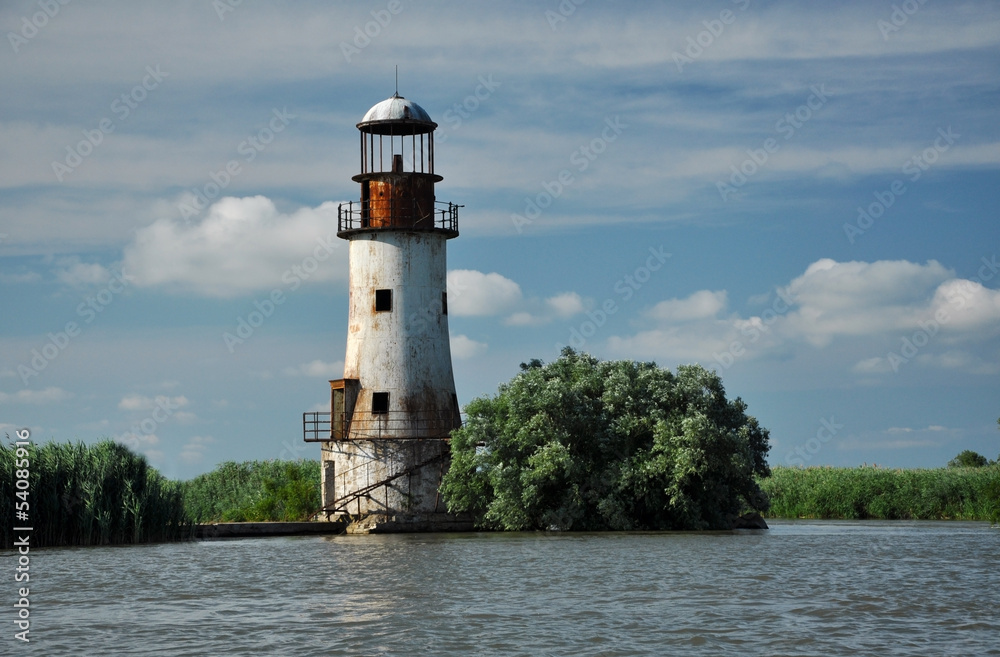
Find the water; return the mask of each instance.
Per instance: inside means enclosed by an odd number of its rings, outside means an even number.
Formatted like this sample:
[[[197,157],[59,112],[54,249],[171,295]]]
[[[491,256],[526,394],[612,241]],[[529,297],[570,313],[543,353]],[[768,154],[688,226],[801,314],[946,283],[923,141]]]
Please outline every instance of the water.
[[[983,523],[772,522],[772,530],[721,533],[392,535],[253,539],[130,547],[33,550],[31,565],[31,644],[13,640],[14,622],[6,622],[0,653],[14,655],[421,655],[866,655],[1000,655],[1000,530]],[[14,557],[7,551],[2,572],[13,573]],[[13,597],[15,584],[9,575],[7,599]]]

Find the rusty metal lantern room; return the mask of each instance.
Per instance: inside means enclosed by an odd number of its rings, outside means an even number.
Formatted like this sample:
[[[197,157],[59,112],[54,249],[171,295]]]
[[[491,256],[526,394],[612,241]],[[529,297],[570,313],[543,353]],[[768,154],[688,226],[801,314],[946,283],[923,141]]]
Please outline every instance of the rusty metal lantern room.
[[[347,239],[353,232],[385,228],[444,231],[449,239],[458,236],[457,206],[451,203],[436,203],[434,193],[434,184],[444,179],[434,173],[434,131],[438,126],[419,105],[396,94],[372,107],[357,125],[360,135],[361,172],[351,178],[361,184],[361,203],[350,202],[339,210],[338,235]]]

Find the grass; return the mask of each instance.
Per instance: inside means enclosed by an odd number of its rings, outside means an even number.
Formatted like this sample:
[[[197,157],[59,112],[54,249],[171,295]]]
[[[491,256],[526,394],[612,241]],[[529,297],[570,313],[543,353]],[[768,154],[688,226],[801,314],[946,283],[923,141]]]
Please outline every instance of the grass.
[[[0,503],[4,520],[0,527],[4,547],[12,546],[14,539],[13,527],[24,525],[33,527],[30,537],[31,546],[128,544],[179,539],[189,534],[190,523],[184,509],[180,483],[168,480],[147,464],[145,458],[132,452],[123,445],[107,440],[93,445],[66,443],[50,443],[25,448],[19,455],[15,446],[0,443]],[[28,470],[28,489],[16,488],[16,470]],[[15,520],[18,509],[28,514],[25,523]]]
[[[1000,521],[1000,465],[977,468],[893,469],[870,467],[843,468],[825,467],[796,468],[777,466],[772,468],[772,476],[759,482],[772,501],[768,517],[793,518],[853,519],[989,520],[995,523]]]
[[[320,507],[320,466],[318,461],[250,461],[241,463],[227,462],[210,472],[183,483],[183,498],[186,511],[196,522],[227,521],[288,521],[305,520]]]
[[[320,467],[318,461],[255,461],[240,463],[226,462],[211,472],[184,482],[167,480],[140,455],[113,441],[105,440],[89,446],[83,443],[48,443],[26,447],[19,456],[16,446],[0,443],[0,509],[6,521],[0,524],[1,546],[10,547],[15,540],[13,526],[32,526],[31,547],[126,544],[178,540],[190,537],[193,523],[217,521],[281,521],[304,520],[320,506]],[[16,487],[18,470],[28,470],[27,492]],[[17,522],[15,513],[20,510],[27,512],[27,522]]]

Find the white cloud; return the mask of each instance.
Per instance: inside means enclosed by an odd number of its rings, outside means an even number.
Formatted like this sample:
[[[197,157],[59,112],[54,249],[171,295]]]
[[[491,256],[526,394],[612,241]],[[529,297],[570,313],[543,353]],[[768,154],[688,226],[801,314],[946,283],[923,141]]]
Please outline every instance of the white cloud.
[[[915,359],[916,363],[924,367],[935,369],[960,371],[972,374],[989,375],[1000,374],[1000,363],[995,360],[987,360],[982,357],[967,351],[956,350],[952,349],[941,353],[919,353]]]
[[[526,299],[522,305],[526,308],[513,313],[503,321],[507,326],[538,326],[546,324],[558,319],[565,319],[586,311],[588,301],[575,292],[566,292],[541,300],[537,298]]]
[[[204,453],[208,445],[215,442],[211,436],[194,436],[181,448],[180,455],[180,459],[188,464],[193,464],[200,463],[204,458]]]
[[[1000,372],[990,357],[974,353],[975,345],[984,345],[1000,334],[1000,290],[992,290],[975,281],[955,279],[953,272],[934,260],[923,264],[905,261],[845,262],[823,259],[810,264],[804,273],[779,289],[772,303],[758,315],[721,317],[726,304],[726,292],[702,290],[684,299],[663,300],[644,313],[645,325],[632,336],[612,336],[607,343],[614,352],[635,356],[727,363],[729,353],[734,361],[784,353],[803,348],[823,350],[837,341],[849,341],[849,369],[858,374],[881,374],[895,370],[888,358],[889,349],[898,349],[901,340],[923,330],[929,338],[915,360],[925,366],[981,374]],[[953,345],[958,342],[970,348],[958,349]]]
[[[727,291],[714,291],[703,290],[694,293],[685,299],[671,299],[660,302],[647,311],[646,315],[654,319],[666,322],[678,322],[711,318],[715,317],[727,306]]]
[[[516,308],[522,301],[521,287],[515,282],[495,272],[487,274],[474,270],[452,270],[447,273],[448,301],[449,313],[459,316],[486,316],[503,314]]]
[[[838,448],[844,450],[875,449],[908,449],[932,447],[940,447],[960,440],[963,435],[963,430],[937,425],[931,425],[922,428],[900,427],[890,427],[882,430],[862,432],[858,435],[849,437],[838,444]]]
[[[85,287],[107,283],[112,277],[111,273],[102,265],[95,263],[82,263],[75,257],[62,258],[56,263],[57,267],[55,271],[56,277],[59,282],[77,287]]]
[[[42,404],[59,402],[72,398],[74,394],[57,387],[48,387],[43,390],[38,390],[24,389],[12,394],[0,392],[0,403],[11,403]]]
[[[782,292],[798,306],[784,317],[783,328],[787,336],[802,338],[818,346],[826,346],[836,335],[869,335],[874,333],[915,327],[922,308],[926,312],[928,293],[936,286],[952,277],[953,273],[934,260],[922,265],[906,261],[849,262],[839,263],[830,259],[822,259],[811,264],[804,274],[792,280]]]
[[[283,370],[283,375],[290,376],[321,377],[329,380],[342,377],[344,369],[344,361],[327,362],[318,359],[292,367],[288,367]]]
[[[130,394],[122,398],[118,404],[119,410],[132,411],[142,411],[151,410],[159,406],[167,411],[186,406],[190,401],[183,395],[174,397],[164,396],[162,395],[154,397],[145,396],[137,394]]]
[[[567,318],[585,311],[584,302],[580,295],[575,292],[565,292],[546,299],[545,303],[558,318]]]
[[[487,344],[473,340],[464,335],[460,334],[451,336],[450,340],[452,356],[457,359],[468,359],[484,355],[488,348]]]
[[[885,373],[891,371],[891,365],[886,358],[879,356],[861,360],[855,363],[851,368],[853,372],[864,374]]]
[[[200,221],[189,224],[179,218],[162,218],[136,232],[134,240],[125,248],[123,270],[135,279],[136,286],[163,286],[170,290],[190,292],[213,297],[231,297],[267,290],[288,288],[298,283],[314,283],[345,279],[346,250],[336,236],[337,203],[327,202],[315,208],[303,208],[290,214],[280,214],[271,200],[261,196],[242,198],[226,197],[214,203]]]
[[[907,427],[890,427],[884,431],[888,434],[910,433],[922,431],[923,432],[947,432],[952,431],[946,427],[938,425],[930,425],[922,429],[915,429]]]

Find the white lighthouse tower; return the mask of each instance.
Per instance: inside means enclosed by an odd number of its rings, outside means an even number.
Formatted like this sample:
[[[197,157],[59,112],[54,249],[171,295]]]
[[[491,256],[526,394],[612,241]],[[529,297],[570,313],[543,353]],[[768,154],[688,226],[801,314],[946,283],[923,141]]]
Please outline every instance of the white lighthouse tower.
[[[337,236],[349,241],[349,322],[343,379],[331,381],[331,413],[307,413],[304,417],[305,440],[322,442],[323,517],[351,516],[353,531],[411,531],[457,529],[468,523],[447,514],[437,490],[449,462],[449,433],[461,424],[450,354],[446,276],[446,241],[458,236],[458,205],[436,202],[434,186],[443,179],[434,172],[434,131],[437,125],[419,105],[396,94],[372,107],[357,125],[360,135],[361,172],[352,178],[361,185],[361,201],[340,204]]]

